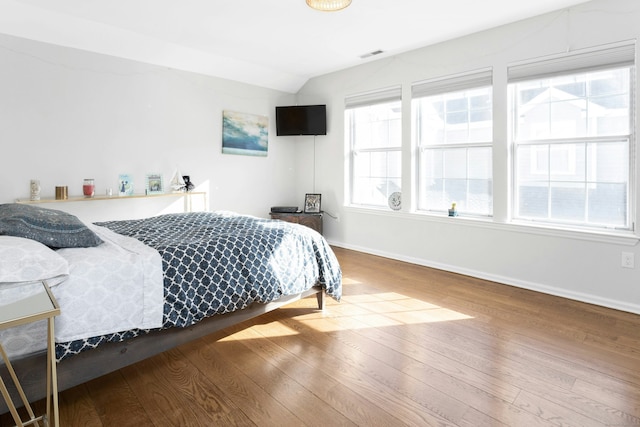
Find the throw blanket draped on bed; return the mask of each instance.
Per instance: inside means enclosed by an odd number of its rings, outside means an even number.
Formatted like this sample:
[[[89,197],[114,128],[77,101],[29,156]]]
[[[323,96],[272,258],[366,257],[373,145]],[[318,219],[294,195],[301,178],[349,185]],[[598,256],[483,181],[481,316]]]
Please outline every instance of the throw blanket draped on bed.
[[[163,328],[190,326],[206,317],[242,309],[255,302],[265,303],[286,295],[297,294],[319,283],[328,294],[337,300],[341,298],[341,271],[335,255],[323,237],[315,231],[300,225],[223,212],[199,212],[197,213],[171,214],[137,220],[112,221],[95,224],[111,229],[117,233],[135,238],[158,251],[162,259],[165,294]],[[138,335],[144,331],[132,330],[58,345],[57,358],[61,359],[107,341],[119,341]]]

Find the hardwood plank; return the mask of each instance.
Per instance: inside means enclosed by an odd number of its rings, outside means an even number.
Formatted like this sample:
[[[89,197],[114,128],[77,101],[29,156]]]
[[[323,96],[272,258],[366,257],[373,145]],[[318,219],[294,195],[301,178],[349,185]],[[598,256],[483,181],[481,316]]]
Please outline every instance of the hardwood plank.
[[[202,425],[190,422],[189,419],[193,419],[196,423],[198,421],[188,406],[184,402],[176,388],[168,387],[163,380],[159,376],[155,364],[151,358],[140,362],[130,367],[121,369],[122,374],[126,377],[127,382],[137,397],[141,404],[152,419],[165,419],[168,425]]]
[[[72,388],[59,395],[60,420],[64,420],[63,425],[93,427],[102,427],[103,424],[91,398],[88,392],[85,384],[83,384]]]
[[[192,426],[231,425],[248,425],[252,424],[213,382],[208,379],[197,367],[187,361],[181,352],[175,349],[122,370],[129,384],[152,417],[156,418],[158,413],[160,417],[166,419],[169,425]]]
[[[271,340],[277,343],[295,341],[289,345],[298,345],[301,356],[308,360],[320,360],[324,362],[318,367],[326,375],[339,375],[339,380],[353,387],[355,391],[369,398],[382,398],[375,404],[396,416],[418,415],[428,425],[449,422],[455,425],[455,421],[468,410],[468,406],[462,402],[447,399],[440,391],[399,371],[392,366],[393,361],[381,362],[370,355],[376,348],[362,349],[350,341],[351,336],[348,331],[339,331],[335,333],[322,332],[289,318],[283,318],[272,324],[272,329],[288,326],[299,332],[295,336],[283,334]],[[393,407],[387,407],[391,396],[395,396]],[[301,339],[308,345],[302,346]],[[278,314],[269,317],[275,318]]]
[[[554,340],[545,339],[537,336],[541,334],[532,332],[528,334],[522,333],[519,334],[519,341],[526,343],[529,348],[536,348],[540,351],[564,360],[572,364],[573,370],[582,367],[592,373],[598,373],[625,379],[636,384],[640,387],[640,372],[638,369],[638,362],[639,358],[632,355],[622,355],[614,353],[605,348],[573,343],[558,339]]]
[[[560,425],[568,427],[593,427],[602,426],[602,423],[582,414],[578,413],[571,409],[567,408],[541,396],[523,391],[514,403],[517,407],[522,409],[521,413],[529,413],[554,425]],[[514,421],[521,420],[518,416]]]
[[[299,357],[302,343],[296,340],[284,341],[279,339],[273,340],[259,332],[261,328],[252,328],[234,334],[234,338],[242,339],[242,342],[266,360],[270,360],[285,368],[284,372],[289,376],[296,379],[321,399],[326,404],[338,411],[357,425],[397,425],[400,420],[372,403],[365,396],[355,393],[345,384],[333,377],[325,374],[307,361],[308,357]],[[271,323],[263,326],[268,330],[269,337],[278,331]],[[274,341],[280,341],[279,345]]]
[[[527,389],[531,395],[535,395],[541,402],[543,400],[570,409],[566,412],[570,417],[562,421],[570,423],[575,419],[586,417],[593,420],[592,425],[623,426],[640,425],[640,419],[624,412],[624,411],[608,405],[599,400],[595,400],[572,391],[566,391],[553,388],[544,388],[537,386]],[[526,410],[532,410],[530,407]]]
[[[323,351],[309,343],[303,343],[301,350],[304,350],[304,358],[315,370],[323,375],[329,376],[339,381],[354,394],[361,396],[372,402],[375,407],[383,410],[401,420],[403,425],[454,425],[438,415],[426,410],[414,401],[406,399],[394,390],[377,381],[361,369],[355,369],[352,365],[358,361],[343,361],[329,353]],[[357,418],[357,415],[350,414],[350,418]],[[365,410],[369,411],[373,409],[371,405]],[[294,337],[290,338],[295,341]]]
[[[272,426],[277,427],[285,425],[296,425],[301,423],[300,419],[276,399],[252,380],[250,376],[246,375],[245,370],[237,367],[229,361],[225,354],[217,351],[216,341],[203,338],[202,340],[181,346],[179,350],[192,363],[201,370],[202,374],[215,383],[226,396],[239,407],[254,424],[264,426]]]
[[[436,369],[427,363],[418,363],[414,360],[401,354],[398,350],[387,349],[380,343],[365,342],[360,338],[350,336],[346,339],[340,338],[349,346],[364,352],[381,361],[404,371],[404,363],[415,363],[419,365],[409,376],[439,391],[447,396],[447,405],[450,409],[449,413],[444,409],[428,408],[456,425],[513,425],[514,415],[522,422],[526,421],[526,425],[546,425],[548,424],[528,414],[524,414],[512,407],[510,403],[494,395],[485,384],[486,391],[441,371],[445,366],[450,365],[451,361],[441,357]],[[307,339],[315,341],[319,337],[312,337],[310,331],[300,329],[301,335]],[[430,400],[433,406],[437,405],[437,401],[432,394],[426,394],[426,398]],[[302,321],[305,325],[313,324],[310,328],[317,329],[317,323],[312,320]],[[463,411],[461,407],[451,406],[454,401],[469,406]],[[297,319],[283,319],[283,323],[290,324]],[[357,328],[357,335],[363,334],[367,329]],[[341,331],[341,335],[347,334],[354,329],[346,329]],[[331,319],[337,324],[345,319]],[[520,389],[512,388],[512,394],[518,393]],[[379,371],[383,371],[378,367],[373,368]],[[393,377],[402,377],[394,373]],[[372,349],[368,353],[366,349]],[[495,385],[495,381],[489,381]]]
[[[629,419],[640,419],[640,388],[635,384],[631,384],[618,380],[616,382],[615,388],[597,385],[587,380],[581,380],[577,381],[572,391],[578,394],[586,397],[594,401],[600,402],[618,410],[625,414],[630,415]]]
[[[382,328],[372,328],[358,319],[350,318],[330,319],[337,327],[348,328],[365,338],[376,342],[378,346],[377,350],[373,356],[381,360],[387,360],[393,357],[396,361],[395,367],[413,377],[419,378],[427,372],[430,372],[429,376],[443,376],[452,382],[461,382],[460,386],[471,386],[507,402],[513,402],[521,389],[478,370],[473,369],[456,361],[422,346],[389,333]],[[400,354],[391,356],[395,353]]]
[[[159,426],[163,425],[164,420],[151,418],[127,383],[122,373],[119,371],[93,380],[86,384],[90,396],[95,406],[96,411],[100,418],[104,426],[119,426],[123,427],[144,425],[153,426]],[[68,422],[65,418],[60,420],[62,425]],[[67,399],[69,394],[63,393]]]
[[[334,425],[355,425],[330,406],[325,404],[310,390],[299,382],[301,378],[295,378],[287,374],[288,366],[282,366],[281,361],[264,359],[242,340],[236,340],[235,335],[215,342],[215,351],[219,352],[226,361],[243,372],[278,402],[291,408],[291,412],[300,418],[304,425],[325,426],[328,420]],[[313,378],[302,378],[305,382],[313,380]]]

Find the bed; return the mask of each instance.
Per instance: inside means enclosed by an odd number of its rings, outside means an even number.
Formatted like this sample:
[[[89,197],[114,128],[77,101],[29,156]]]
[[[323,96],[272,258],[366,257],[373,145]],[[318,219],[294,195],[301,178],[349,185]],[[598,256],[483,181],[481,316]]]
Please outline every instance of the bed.
[[[316,295],[319,309],[324,309],[324,294],[339,301],[342,293],[340,265],[324,237],[311,229],[300,225],[226,212],[200,212],[162,215],[150,218],[85,224],[73,215],[32,205],[4,204],[0,206],[0,306],[26,283],[46,279],[61,308],[61,315],[56,318],[56,352],[59,389],[64,390],[184,343],[257,316],[302,298]],[[0,332],[0,340],[7,349],[30,399],[35,400],[44,396],[44,325],[35,323]],[[4,406],[0,406],[0,413],[7,411]]]

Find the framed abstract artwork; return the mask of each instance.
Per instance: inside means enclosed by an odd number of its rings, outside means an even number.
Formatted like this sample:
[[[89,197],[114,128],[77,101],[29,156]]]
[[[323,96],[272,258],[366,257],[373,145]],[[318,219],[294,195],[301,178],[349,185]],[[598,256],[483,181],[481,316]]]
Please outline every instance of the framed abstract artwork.
[[[268,128],[269,122],[267,116],[258,115],[228,111],[223,111],[223,121],[222,152],[225,154],[236,154],[254,156],[267,156],[268,148]]]

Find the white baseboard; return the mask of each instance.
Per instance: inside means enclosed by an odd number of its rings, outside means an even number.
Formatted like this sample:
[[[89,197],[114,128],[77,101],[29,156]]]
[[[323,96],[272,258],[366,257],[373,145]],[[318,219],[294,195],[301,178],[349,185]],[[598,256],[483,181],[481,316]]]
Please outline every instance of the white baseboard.
[[[565,289],[503,276],[495,275],[481,271],[469,269],[463,267],[439,263],[431,261],[363,247],[353,245],[345,244],[341,242],[330,241],[330,245],[400,261],[451,272],[491,281],[506,285],[543,293],[582,302],[640,315],[640,305],[622,301],[605,298],[587,293],[577,292]]]

